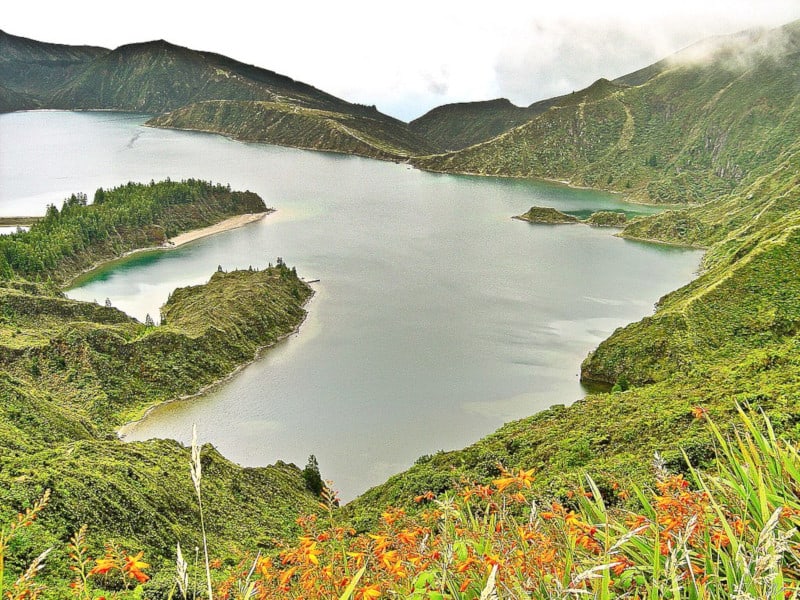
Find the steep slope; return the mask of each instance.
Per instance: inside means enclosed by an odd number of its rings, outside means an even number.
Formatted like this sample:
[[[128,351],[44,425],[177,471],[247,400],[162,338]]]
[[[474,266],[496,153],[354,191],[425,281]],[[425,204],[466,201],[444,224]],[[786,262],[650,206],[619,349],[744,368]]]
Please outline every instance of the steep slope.
[[[63,85],[49,101],[52,108],[106,109],[129,110],[138,112],[161,113],[196,101],[214,99],[274,100],[282,97],[299,104],[321,107],[345,105],[343,101],[309,86],[273,72],[242,64],[215,54],[199,52],[160,40],[122,46],[98,58],[82,74]]]
[[[114,308],[67,299],[50,283],[34,283],[15,278],[0,280],[0,449],[0,521],[18,512],[49,488],[54,497],[40,524],[33,525],[18,553],[25,558],[28,542],[64,547],[64,543],[84,522],[90,525],[91,552],[97,557],[109,538],[129,550],[145,549],[156,570],[161,562],[173,558],[176,541],[189,548],[200,544],[196,495],[189,474],[189,451],[172,440],[125,445],[115,438],[114,429],[126,421],[140,417],[149,406],[197,392],[253,358],[260,349],[294,330],[305,317],[303,306],[312,291],[282,262],[266,269],[214,273],[208,284],[175,290],[163,308],[164,324],[157,327],[138,322]],[[221,559],[237,557],[243,549],[275,545],[294,532],[294,518],[318,508],[297,467],[283,464],[257,469],[240,468],[207,446],[202,453],[206,526],[213,554]],[[128,203],[132,214],[141,206],[141,188],[132,184],[106,192],[106,204]],[[78,202],[60,215],[74,224],[93,222],[96,212]],[[65,551],[55,551],[48,563],[48,573],[67,579]],[[161,197],[180,195],[188,189],[157,184],[143,189]],[[53,238],[50,247],[64,240],[65,228],[41,222]],[[208,212],[208,199],[197,207],[199,214]],[[186,218],[185,209],[172,217]]]
[[[415,165],[428,170],[508,176],[566,179],[575,184],[622,191],[641,201],[665,203],[698,203],[731,191],[749,183],[760,174],[774,170],[784,148],[800,134],[800,111],[796,110],[800,96],[800,21],[772,31],[735,36],[693,47],[645,71],[614,82],[597,82],[592,93],[577,94],[576,102],[562,101],[527,123],[486,142],[457,152],[415,159]],[[640,85],[628,86],[624,83],[644,81]]]
[[[3,85],[0,85],[0,113],[5,112],[9,112],[21,110],[28,110],[38,108],[39,104],[36,100],[26,94],[15,91]]]
[[[207,101],[194,103],[148,121],[149,126],[206,131],[226,135],[240,140],[261,142],[317,150],[339,152],[387,160],[405,159],[412,155],[432,151],[433,147],[424,139],[411,132],[404,124],[375,116],[302,107],[283,102],[243,101]]]
[[[671,470],[685,471],[684,452],[695,466],[706,466],[715,459],[710,434],[697,411],[707,411],[719,425],[736,422],[736,403],[768,413],[781,436],[800,440],[800,279],[797,268],[800,261],[800,162],[796,157],[741,192],[683,212],[687,219],[707,224],[708,237],[694,238],[712,244],[706,258],[707,270],[697,280],[661,299],[654,315],[617,331],[586,359],[582,367],[583,378],[615,385],[613,392],[592,395],[569,406],[556,406],[532,417],[513,422],[468,448],[421,457],[413,467],[371,490],[346,508],[359,527],[369,526],[388,504],[412,504],[413,497],[456,487],[465,481],[487,482],[500,475],[497,467],[535,469],[535,488],[545,497],[563,497],[588,471],[597,481],[605,499],[613,502],[617,483],[653,480],[651,464],[654,452],[660,452]],[[636,231],[673,231],[660,226],[675,221],[662,214],[635,223]]]
[[[495,137],[514,127],[521,125],[546,108],[536,112],[515,105],[505,98],[480,102],[457,103],[439,106],[409,123],[409,128],[438,146],[440,151],[459,150]]]
[[[39,42],[0,31],[0,79],[3,88],[30,98],[25,102],[7,102],[0,106],[0,111],[7,111],[39,107],[44,99],[66,81],[80,73],[92,60],[109,52],[107,49],[87,46],[72,46]],[[0,89],[0,98],[8,97],[8,93]]]
[[[458,103],[439,106],[409,123],[409,128],[434,143],[443,151],[462,149],[489,140],[525,123],[555,106],[567,106],[601,97],[616,89],[616,85],[602,78],[590,87],[578,92],[535,102],[527,107],[519,107],[504,98],[481,102]]]
[[[649,217],[626,227],[625,236],[672,242],[714,243],[704,259],[706,270],[697,280],[661,299],[654,316],[619,330],[601,344],[585,361],[582,368],[582,378],[612,383],[622,378],[636,384],[664,380],[700,361],[709,362],[731,358],[753,349],[780,343],[800,333],[800,280],[797,269],[800,259],[800,146],[796,145],[796,151],[774,174],[763,177],[739,194],[717,200],[697,208]]]

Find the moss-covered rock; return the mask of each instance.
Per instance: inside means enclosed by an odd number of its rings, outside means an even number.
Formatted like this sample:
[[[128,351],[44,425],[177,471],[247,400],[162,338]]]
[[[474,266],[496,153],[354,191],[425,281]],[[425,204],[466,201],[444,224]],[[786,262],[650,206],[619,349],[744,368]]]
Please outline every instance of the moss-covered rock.
[[[600,227],[623,227],[627,222],[627,216],[624,212],[608,211],[598,211],[591,214],[584,222],[590,225]]]
[[[513,217],[515,219],[530,222],[528,223],[549,224],[570,224],[579,223],[580,221],[577,217],[570,215],[549,207],[543,207],[533,206],[526,213]]]

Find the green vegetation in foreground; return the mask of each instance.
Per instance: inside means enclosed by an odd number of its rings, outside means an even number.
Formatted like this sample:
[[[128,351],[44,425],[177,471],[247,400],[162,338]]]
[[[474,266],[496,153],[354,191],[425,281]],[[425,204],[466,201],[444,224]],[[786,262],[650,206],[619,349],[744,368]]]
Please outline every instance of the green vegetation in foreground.
[[[697,203],[750,185],[759,177],[779,169],[785,148],[796,143],[800,133],[800,117],[797,81],[800,71],[800,21],[775,30],[721,38],[683,52],[633,76],[612,82],[601,80],[580,93],[558,100],[545,112],[495,138],[453,153],[414,158],[417,167],[435,171],[521,177],[540,177],[569,180],[571,184],[621,191],[640,201],[671,204]]]
[[[140,416],[149,406],[199,391],[255,357],[258,351],[296,329],[306,315],[302,307],[312,291],[283,263],[262,271],[216,272],[206,285],[177,289],[162,309],[167,325],[148,327],[112,308],[70,300],[49,285],[11,281],[0,283],[0,397],[0,516],[8,518],[49,488],[53,493],[52,504],[40,526],[30,529],[21,548],[22,558],[31,559],[28,550],[39,543],[62,545],[83,523],[88,524],[95,557],[102,542],[111,538],[133,549],[146,549],[154,561],[171,558],[177,541],[192,549],[197,543],[197,521],[188,469],[188,451],[174,441],[159,441],[126,445],[116,439],[115,427]],[[270,546],[293,530],[293,520],[299,511],[314,511],[315,503],[298,468],[281,464],[263,469],[241,469],[208,448],[204,453],[204,470],[215,474],[209,487],[207,524],[216,556],[231,557],[236,549]],[[64,575],[64,555],[53,556],[49,572]]]
[[[570,224],[579,223],[580,221],[577,217],[562,212],[550,207],[541,207],[535,206],[530,208],[527,212],[521,215],[512,218],[525,221],[532,223],[545,224]]]
[[[213,222],[232,213],[265,209],[258,196],[191,180],[147,185],[130,184],[108,191],[98,190],[93,206],[74,195],[60,212],[54,209],[27,234],[16,234],[3,241],[4,254],[23,247],[41,258],[21,272],[44,281],[26,281],[9,272],[0,282],[0,469],[0,519],[6,521],[50,488],[52,502],[42,522],[29,528],[15,541],[16,562],[6,563],[7,578],[29,561],[40,543],[61,548],[80,525],[89,524],[89,543],[94,557],[102,553],[102,542],[111,539],[129,549],[146,549],[152,562],[171,561],[177,540],[190,549],[199,543],[194,492],[187,468],[189,452],[175,441],[156,441],[126,445],[117,439],[115,429],[155,404],[193,394],[224,377],[297,328],[305,316],[303,306],[313,292],[283,261],[266,269],[214,273],[208,284],[175,290],[162,309],[163,326],[144,325],[114,308],[67,299],[55,285],[46,259],[52,256],[65,278],[83,266],[132,248],[138,240],[163,240],[165,235]],[[203,453],[203,467],[215,480],[208,485],[206,524],[212,549],[219,558],[232,558],[243,548],[270,547],[294,531],[296,514],[315,510],[315,496],[309,493],[301,471],[294,464],[243,470],[208,447]],[[57,578],[66,576],[66,552],[59,550],[49,556],[48,573]]]
[[[412,155],[434,151],[433,147],[423,138],[411,132],[405,124],[378,114],[354,114],[347,112],[301,107],[285,102],[214,100],[191,104],[150,120],[147,124],[151,126],[206,131],[226,135],[236,139],[309,149],[346,153],[386,160],[405,159]]]
[[[7,279],[17,277],[35,280],[51,279],[62,284],[100,263],[138,249],[162,246],[170,238],[180,233],[214,224],[226,218],[240,214],[262,212],[267,210],[261,198],[252,192],[231,191],[230,187],[191,179],[179,182],[165,181],[147,184],[130,183],[110,190],[97,189],[92,205],[87,205],[86,195],[74,194],[65,201],[61,210],[50,204],[44,218],[34,223],[29,230],[0,237],[0,276]]]

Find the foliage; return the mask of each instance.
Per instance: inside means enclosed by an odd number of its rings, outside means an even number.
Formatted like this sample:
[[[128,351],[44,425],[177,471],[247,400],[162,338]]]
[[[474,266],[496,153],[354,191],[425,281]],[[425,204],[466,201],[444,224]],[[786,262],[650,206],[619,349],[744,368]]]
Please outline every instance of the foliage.
[[[375,529],[362,535],[334,521],[332,509],[327,520],[314,515],[301,520],[303,531],[296,544],[275,555],[256,558],[254,598],[302,598],[337,597],[358,576],[355,598],[399,597],[412,599],[543,598],[771,598],[796,598],[800,591],[800,477],[798,447],[778,440],[769,421],[741,411],[733,438],[727,436],[709,420],[719,458],[718,467],[704,472],[689,466],[689,476],[669,473],[658,455],[654,458],[654,487],[614,485],[605,495],[591,478],[561,501],[531,495],[534,470],[505,470],[488,485],[464,484],[456,491],[438,495],[429,491],[415,497],[415,509],[385,508]],[[237,570],[219,589],[218,598],[234,598]],[[692,418],[706,420],[705,410],[696,409]]]
[[[130,183],[110,190],[98,190],[94,197],[100,201],[88,206],[85,194],[74,194],[65,200],[60,210],[53,205],[49,206],[44,218],[31,226],[29,230],[0,237],[0,276],[5,278],[54,279],[62,283],[101,261],[117,257],[136,249],[162,245],[178,233],[216,223],[224,218],[243,213],[266,211],[264,203],[255,193],[231,191],[228,187],[190,179],[182,182],[165,181],[147,184]]]
[[[149,406],[199,391],[253,358],[258,350],[294,330],[306,315],[302,307],[312,292],[284,262],[267,269],[215,273],[208,284],[176,290],[163,309],[170,325],[141,324],[114,308],[67,299],[52,282],[32,282],[14,278],[0,281],[0,498],[0,520],[10,517],[50,488],[54,494],[47,514],[14,538],[15,560],[6,563],[9,586],[36,559],[38,545],[53,546],[43,577],[54,580],[64,576],[69,564],[68,553],[84,555],[83,590],[90,574],[84,557],[102,555],[105,540],[117,548],[144,547],[157,574],[179,538],[191,547],[198,545],[194,506],[196,501],[186,464],[188,451],[172,440],[124,445],[117,439],[113,428],[142,414]],[[211,507],[206,517],[209,548],[222,557],[236,556],[245,544],[271,546],[294,531],[293,519],[298,510],[313,510],[315,505],[296,466],[283,464],[250,470],[234,465],[209,448],[203,455],[203,469],[215,478],[203,491]],[[181,230],[205,219],[217,220],[227,201],[238,196],[263,206],[257,196],[191,181],[178,184],[129,185],[95,194],[100,204],[85,207],[78,199],[60,211],[52,210],[32,237],[48,248],[50,235],[68,238],[79,223],[114,219],[174,199],[180,210],[163,210],[165,226]],[[106,573],[94,572],[107,586],[131,583],[117,576],[144,571],[135,555],[120,551],[108,555],[118,559]],[[87,522],[91,525],[66,553],[62,545]],[[216,204],[207,198],[191,203],[192,190],[218,193]],[[246,202],[232,201],[234,208],[249,207]],[[225,514],[238,514],[234,523]]]
[[[599,81],[582,92],[555,100],[547,111],[487,141],[454,152],[412,159],[417,167],[435,171],[521,177],[540,177],[568,180],[573,184],[621,191],[637,200],[665,204],[698,204],[748,185],[765,173],[775,171],[786,158],[786,147],[796,146],[800,121],[795,105],[797,101],[798,22],[763,34],[758,40],[719,39],[709,44],[715,45],[705,61],[681,54],[656,66],[641,80]],[[486,109],[481,120],[493,119],[494,111]]]
[[[320,472],[318,462],[314,454],[310,455],[307,463],[302,472],[302,475],[307,489],[317,496],[321,495],[325,487]]]
[[[459,489],[439,495],[429,491],[414,497],[416,509],[385,508],[375,529],[363,535],[337,520],[335,495],[325,494],[325,511],[297,519],[302,530],[294,543],[270,552],[254,554],[227,568],[218,560],[206,559],[208,598],[237,599],[337,598],[341,600],[392,597],[422,600],[597,598],[699,599],[754,598],[781,600],[800,596],[800,454],[797,446],[777,439],[770,420],[739,410],[737,427],[731,436],[724,434],[699,406],[692,412],[695,420],[707,420],[719,459],[714,470],[700,470],[688,464],[688,476],[670,473],[657,453],[653,462],[654,486],[614,484],[605,494],[590,476],[562,500],[533,495],[534,470],[504,470],[488,485],[464,483]],[[111,543],[90,570],[82,540],[83,527],[68,544],[78,577],[71,593],[78,598],[88,597],[91,576],[118,573],[123,587],[132,579],[148,587],[143,554],[127,554]],[[178,577],[174,585],[185,599],[203,577],[195,567],[191,575],[178,545]],[[16,522],[31,522],[45,504],[39,503]],[[26,583],[29,589],[44,590],[35,570]]]
[[[532,223],[549,224],[564,224],[577,223],[581,220],[572,215],[566,214],[553,208],[533,206],[525,213],[514,218]]]

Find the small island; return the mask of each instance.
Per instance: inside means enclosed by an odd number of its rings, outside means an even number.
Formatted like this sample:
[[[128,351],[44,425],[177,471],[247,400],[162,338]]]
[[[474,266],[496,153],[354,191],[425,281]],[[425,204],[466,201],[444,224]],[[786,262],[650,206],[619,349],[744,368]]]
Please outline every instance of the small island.
[[[610,211],[598,211],[591,214],[584,222],[589,225],[599,227],[624,227],[627,223],[627,216],[624,212]]]
[[[577,217],[564,213],[553,208],[533,206],[524,214],[512,217],[512,218],[538,224],[568,224],[579,223],[580,221]]]
[[[512,217],[514,219],[525,221],[530,223],[543,224],[570,224],[581,223],[598,227],[624,227],[627,222],[627,217],[625,213],[614,211],[598,211],[593,213],[587,218],[582,220],[577,217],[549,207],[543,207],[533,206],[524,214]]]

